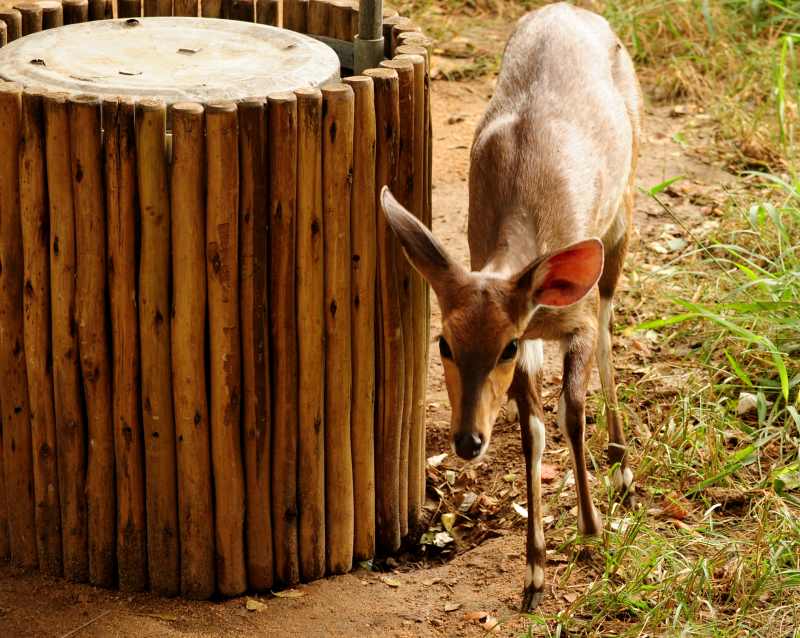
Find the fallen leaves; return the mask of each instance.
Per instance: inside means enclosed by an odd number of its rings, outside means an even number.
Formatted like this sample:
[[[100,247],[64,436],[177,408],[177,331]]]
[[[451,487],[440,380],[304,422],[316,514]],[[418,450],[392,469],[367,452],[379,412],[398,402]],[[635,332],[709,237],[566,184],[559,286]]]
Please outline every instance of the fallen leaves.
[[[259,612],[263,611],[267,609],[267,605],[262,602],[252,598],[247,598],[246,603],[246,607],[247,611],[254,612]]]
[[[475,611],[471,612],[464,613],[464,619],[470,622],[477,624],[487,631],[491,631],[497,626],[499,622],[497,618],[483,611]]]
[[[392,588],[399,588],[402,584],[400,580],[393,576],[389,575],[385,575],[380,578],[383,583]]]

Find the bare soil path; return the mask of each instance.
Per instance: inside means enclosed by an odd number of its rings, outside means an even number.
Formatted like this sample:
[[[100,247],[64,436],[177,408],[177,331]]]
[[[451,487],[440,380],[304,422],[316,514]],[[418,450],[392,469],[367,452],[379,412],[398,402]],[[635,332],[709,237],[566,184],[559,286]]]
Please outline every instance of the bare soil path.
[[[495,501],[489,517],[482,524],[491,530],[485,541],[447,563],[429,567],[419,563],[401,563],[393,576],[401,583],[396,588],[381,581],[382,574],[363,570],[300,587],[302,598],[266,598],[262,611],[247,612],[245,597],[216,603],[161,599],[145,594],[128,595],[47,579],[0,565],[0,636],[123,636],[478,636],[486,633],[477,623],[465,619],[465,611],[486,611],[502,622],[493,635],[523,636],[529,622],[517,613],[524,569],[524,522],[510,507],[511,500],[524,504],[524,467],[516,423],[498,423],[487,460],[465,474],[474,490]],[[488,81],[434,83],[435,153],[434,232],[458,258],[467,263],[466,229],[468,156],[472,132],[492,89]],[[638,181],[646,189],[678,174],[687,177],[666,194],[674,211],[699,235],[714,226],[715,203],[721,200],[729,176],[688,156],[676,134],[691,122],[679,109],[659,108],[648,113]],[[640,195],[637,205],[637,229],[619,297],[617,322],[620,328],[636,322],[638,304],[646,303],[647,286],[640,280],[656,268],[668,266],[683,231],[655,203]],[[550,506],[546,535],[550,552],[547,580],[552,584],[566,569],[567,558],[555,549],[573,534],[575,495],[570,485],[561,491],[563,476],[569,476],[568,456],[551,414],[547,424],[548,444],[545,461],[556,469],[557,478],[545,486],[545,500]],[[643,396],[672,372],[665,367],[660,376],[650,372],[659,359],[654,349],[630,337],[618,337],[616,349],[623,384],[636,384]],[[434,347],[430,369],[428,421],[428,455],[449,452],[448,431],[449,410],[438,356]],[[578,591],[599,575],[591,559],[578,563],[566,583],[554,589],[544,601],[542,612],[553,613],[566,606],[571,591]],[[561,376],[551,352],[545,382],[551,410]],[[605,434],[590,425],[590,449],[600,451]],[[636,420],[637,405],[628,405],[634,431],[648,426]],[[462,464],[448,457],[445,465],[464,475]],[[433,335],[438,334],[439,314],[434,302]],[[601,509],[605,501],[599,479],[595,487]],[[691,119],[692,125],[703,127],[702,114]]]

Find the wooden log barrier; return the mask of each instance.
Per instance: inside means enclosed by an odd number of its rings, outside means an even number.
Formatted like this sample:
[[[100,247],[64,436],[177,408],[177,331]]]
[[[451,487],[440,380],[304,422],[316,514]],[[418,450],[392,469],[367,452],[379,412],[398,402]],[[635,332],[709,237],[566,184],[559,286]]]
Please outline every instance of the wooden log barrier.
[[[340,83],[232,102],[174,104],[170,112],[172,136],[167,136],[167,107],[161,100],[45,94],[0,82],[0,148],[0,180],[15,187],[0,189],[0,409],[0,559],[7,555],[20,565],[98,585],[198,598],[263,591],[350,570],[354,561],[396,551],[418,525],[425,496],[425,391],[429,334],[427,285],[409,266],[380,210],[378,196],[384,184],[426,225],[430,224],[430,97],[427,42],[414,25],[387,12],[386,30],[399,57]],[[353,40],[358,6],[348,0],[295,0],[284,4],[285,25],[339,40]],[[8,39],[17,20],[20,34],[36,28],[37,12],[46,28],[71,23],[108,16],[108,0],[48,0],[0,15]],[[209,0],[202,13],[269,25],[278,21],[277,0]],[[121,17],[200,13],[198,0],[119,0]]]
[[[384,41],[384,54],[386,58],[390,59],[394,56],[393,45],[393,40],[392,36],[393,28],[397,25],[409,24],[412,22],[408,18],[395,13],[391,15],[384,17],[382,26]]]
[[[7,43],[12,42],[22,36],[22,18],[21,14],[17,9],[9,8],[2,8],[0,11],[0,22],[4,23],[6,27],[6,35]]]
[[[373,80],[365,76],[355,76],[343,80],[354,90],[354,125],[353,182],[351,205],[351,221],[352,377],[351,438],[353,462],[354,507],[355,531],[353,552],[355,561],[367,560],[375,554],[375,457],[374,453],[375,399],[375,332],[377,324],[375,320],[376,302],[376,253],[375,164],[376,128]]]
[[[106,300],[107,294],[106,223],[100,131],[101,100],[94,96],[77,96],[70,99],[70,127],[77,264],[76,309],[80,359],[87,418],[88,442],[87,477],[86,491],[88,504],[89,579],[92,584],[109,588],[115,581],[115,520],[114,443],[111,388],[110,345],[106,325]]]
[[[376,514],[377,538],[379,549],[384,552],[396,552],[401,543],[399,490],[400,486],[400,454],[402,434],[404,391],[404,353],[401,311],[399,305],[399,289],[396,269],[398,248],[391,229],[382,215],[377,213],[377,252],[379,301],[377,337],[379,350],[377,422],[375,432]],[[393,69],[368,69],[364,74],[373,79],[375,93],[376,131],[375,189],[376,197],[376,211],[380,211],[379,194],[384,185],[393,185],[397,168],[400,122],[397,72]]]
[[[10,186],[0,189],[0,262],[4,266],[0,272],[0,385],[3,389],[2,397],[3,447],[5,480],[8,497],[8,525],[11,558],[14,563],[26,569],[36,568],[38,561],[35,529],[35,516],[30,419],[23,333],[23,260],[19,184],[19,152],[22,136],[22,90],[17,84],[0,83],[0,147],[6,150],[0,154],[0,183]]]
[[[87,22],[89,18],[89,5],[88,0],[63,0],[62,4],[64,15],[64,25]]]
[[[41,92],[25,91],[22,101],[22,142],[20,150],[20,203],[24,264],[24,347],[29,393],[33,457],[34,485],[36,508],[36,532],[39,569],[42,573],[53,576],[62,575],[61,522],[59,500],[56,451],[56,439],[51,358],[51,331],[49,265],[49,217],[47,192],[43,105]]]
[[[136,106],[136,144],[138,185],[140,206],[139,312],[142,417],[145,446],[148,567],[151,589],[160,595],[173,596],[180,591],[177,507],[175,432],[172,396],[171,356],[169,323],[170,249],[170,201],[166,155],[166,107],[160,100],[141,100]]]
[[[298,391],[299,467],[299,538],[300,572],[302,580],[311,580],[322,577],[326,572],[325,515],[325,312],[324,221],[322,192],[322,95],[318,88],[296,90],[298,139],[297,212],[297,293],[298,325],[299,385]]]
[[[308,0],[283,0],[283,27],[301,33],[306,33],[308,24],[308,12],[309,4]]]
[[[351,347],[351,267],[352,259],[350,226],[351,180],[353,164],[354,95],[351,87],[343,83],[334,83],[323,86],[323,213],[325,269],[325,382],[328,389],[325,398],[325,433],[326,523],[327,565],[329,573],[343,573],[350,570],[353,560],[354,519],[353,476],[351,442],[351,402],[352,380]]]
[[[246,498],[247,580],[252,589],[265,592],[272,587],[274,578],[270,474],[271,421],[267,289],[267,239],[268,179],[266,171],[266,125],[265,100],[251,99],[239,103],[240,196],[239,203],[240,251],[240,277],[243,379],[243,414],[244,452],[246,471]]]
[[[202,599],[210,597],[215,591],[214,550],[214,520],[208,407],[206,377],[206,203],[205,180],[205,119],[202,105],[191,103],[177,103],[171,107],[172,122],[171,223],[173,294],[173,314],[171,330],[172,375],[176,436],[178,503],[180,546],[181,594],[189,598]]]
[[[137,169],[135,149],[134,102],[130,99],[109,98],[103,101],[105,173],[108,240],[108,270],[112,342],[113,396],[113,414],[117,484],[117,565],[119,588],[124,591],[143,591],[147,585],[146,524],[144,481],[144,461],[139,392],[139,338],[137,304]]]
[[[297,174],[297,100],[293,93],[277,93],[269,96],[269,128],[268,135],[270,190],[270,316],[271,336],[273,428],[272,439],[272,506],[275,571],[276,581],[283,585],[293,585],[299,581],[297,480],[298,396],[298,330],[296,320],[295,253]]]
[[[68,579],[82,583],[88,579],[88,542],[86,488],[85,420],[82,404],[76,321],[76,245],[72,179],[69,107],[66,94],[49,94],[45,99],[46,156],[49,200],[53,380],[59,483],[59,494],[62,522],[63,572]]]
[[[210,409],[212,463],[215,479],[215,509],[217,588],[223,596],[239,595],[247,588],[244,548],[244,522],[245,490],[240,429],[242,390],[238,251],[239,161],[237,108],[233,102],[210,103],[206,109],[207,145],[207,192],[206,231],[210,353],[211,404]]]
[[[412,269],[400,246],[396,242],[395,253],[399,306],[402,325],[404,381],[400,457],[399,498],[401,535],[405,537],[408,531],[409,459],[411,434],[412,408],[414,401],[414,340],[411,280]],[[398,90],[400,119],[398,133],[398,160],[397,167],[391,187],[393,193],[404,206],[412,208],[414,173],[414,66],[409,60],[387,60],[381,63],[381,67],[395,70],[398,76]]]

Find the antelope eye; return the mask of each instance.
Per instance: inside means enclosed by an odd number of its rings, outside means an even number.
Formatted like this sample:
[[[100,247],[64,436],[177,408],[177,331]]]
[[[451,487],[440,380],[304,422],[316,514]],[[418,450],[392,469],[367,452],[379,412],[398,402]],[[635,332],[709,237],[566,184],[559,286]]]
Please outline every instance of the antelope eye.
[[[452,352],[449,345],[443,336],[440,336],[438,340],[439,344],[439,349],[441,357],[445,359],[452,359],[453,357]]]
[[[518,339],[514,339],[510,341],[501,354],[500,359],[501,361],[506,362],[513,360],[516,355],[518,351]]]

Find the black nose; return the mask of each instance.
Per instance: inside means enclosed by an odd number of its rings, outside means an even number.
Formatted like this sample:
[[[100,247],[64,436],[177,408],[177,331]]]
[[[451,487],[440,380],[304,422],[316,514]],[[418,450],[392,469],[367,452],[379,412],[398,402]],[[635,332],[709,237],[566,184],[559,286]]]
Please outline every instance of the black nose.
[[[468,432],[459,434],[455,437],[455,446],[457,454],[462,458],[466,460],[471,460],[478,456],[483,446],[483,436],[477,433]]]

